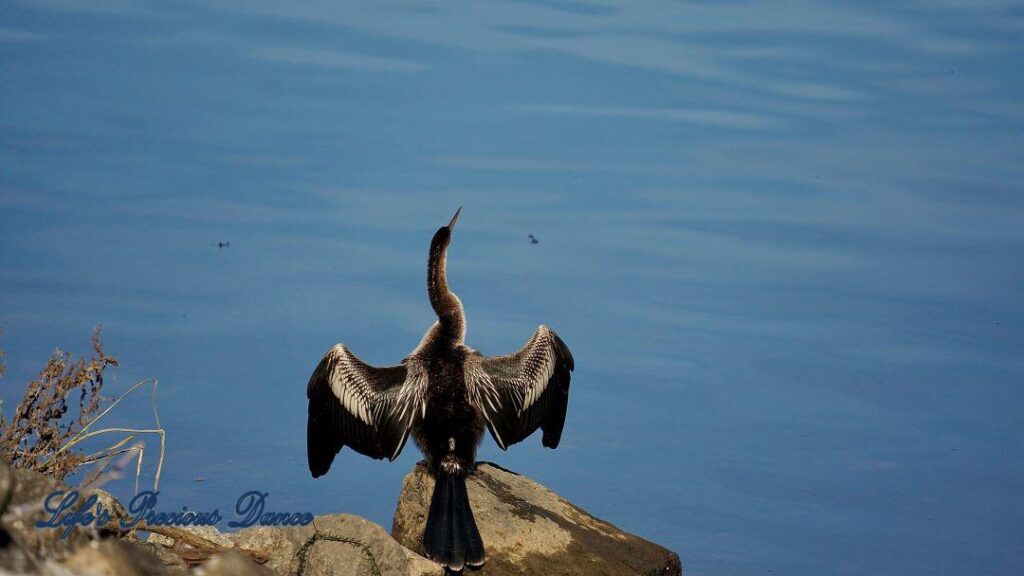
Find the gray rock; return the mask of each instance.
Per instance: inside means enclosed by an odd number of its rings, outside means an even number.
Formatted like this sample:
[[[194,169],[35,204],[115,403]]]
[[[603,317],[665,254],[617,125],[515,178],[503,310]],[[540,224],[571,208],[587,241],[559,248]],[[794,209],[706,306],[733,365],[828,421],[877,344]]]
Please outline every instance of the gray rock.
[[[215,545],[229,548],[233,546],[233,542],[229,534],[223,534],[215,526],[182,526],[180,527],[175,527],[176,530],[193,534]],[[172,547],[175,543],[175,539],[171,537],[155,533],[150,533],[146,541],[167,547]]]
[[[480,576],[553,574],[577,576],[681,575],[682,569],[678,555],[658,545],[622,531],[611,524],[596,518],[530,479],[489,464],[480,464],[466,483],[475,518],[486,548],[487,562],[476,574]],[[393,522],[392,535],[406,547],[422,553],[421,540],[435,480],[421,462],[405,479]]]
[[[354,515],[341,514],[316,517],[314,523],[305,527],[255,527],[232,533],[222,533],[211,527],[190,528],[178,530],[197,536],[215,546],[229,549],[211,557],[196,573],[217,574],[233,574],[236,567],[247,566],[240,574],[277,574],[283,576],[360,575],[397,576],[441,576],[444,572],[439,566],[421,557],[399,544],[379,525]],[[182,554],[191,557],[203,556],[190,553],[189,537],[184,535],[177,538],[151,534],[147,543],[161,552],[161,557]],[[264,572],[253,572],[254,558],[264,563],[258,568]],[[246,562],[238,562],[240,555]]]
[[[434,481],[421,464],[406,477],[391,535],[374,522],[348,514],[320,516],[308,527],[256,527],[229,534],[210,528],[183,530],[173,538],[153,536],[150,542],[136,542],[134,534],[119,534],[115,531],[75,528],[68,539],[60,539],[60,530],[39,530],[34,521],[47,517],[40,503],[54,490],[68,490],[62,483],[32,471],[13,469],[0,460],[0,503],[9,502],[0,519],[0,573],[35,574],[42,576],[163,576],[187,574],[184,558],[193,564],[206,561],[192,573],[210,576],[323,575],[442,576],[441,567],[417,554]],[[641,574],[645,576],[681,574],[678,556],[660,546],[623,532],[581,510],[535,482],[491,465],[483,464],[468,482],[469,495],[488,551],[488,561],[479,576],[522,574],[610,575]],[[119,518],[124,509],[111,495],[98,490],[99,500]]]
[[[0,461],[0,469],[7,469],[0,473],[9,477],[7,505],[0,519],[0,568],[17,573],[23,573],[38,569],[43,558],[63,558],[70,554],[72,550],[89,542],[90,536],[85,529],[75,528],[67,539],[61,538],[61,529],[37,529],[35,522],[49,518],[43,507],[44,498],[55,490],[67,490],[66,486],[58,481],[34,471],[11,467],[7,461]]]
[[[149,542],[143,542],[133,539],[135,545],[145,548],[157,558],[168,574],[176,574],[183,575],[188,573],[188,564],[176,553],[167,547]]]
[[[102,529],[75,527],[66,539],[61,537],[62,529],[41,529],[34,526],[38,520],[50,518],[43,505],[44,499],[55,490],[68,491],[69,487],[52,478],[31,470],[13,468],[5,461],[0,460],[0,499],[9,501],[0,519],[0,573],[35,574],[42,576],[88,575],[97,574],[125,576],[144,576],[168,574],[163,565],[145,546],[109,538],[115,532]],[[113,496],[101,490],[91,489],[82,492],[83,499],[95,493],[103,506],[112,511],[114,520],[125,511]]]
[[[0,517],[4,513],[13,495],[15,484],[14,472],[11,466],[4,460],[0,459]]]
[[[162,533],[150,532],[145,544],[151,547],[164,564],[170,568],[207,564],[219,555],[228,554],[229,557],[236,553],[241,554],[252,562],[256,556],[242,554],[236,547],[231,534],[222,533],[213,526],[184,526],[180,527],[152,527],[153,530],[159,529]],[[220,570],[230,570],[235,563],[228,558],[227,567]],[[264,559],[263,555],[259,554],[260,559]]]
[[[6,522],[0,521],[0,573],[8,572],[23,573],[35,567],[35,559],[15,542]],[[4,460],[0,458],[0,518],[2,518],[13,495],[16,483],[14,469]]]
[[[225,552],[219,553],[210,558],[206,563],[195,571],[196,576],[274,576],[273,572],[255,562],[249,557],[237,551],[232,550]]]
[[[155,555],[140,546],[129,544],[117,539],[110,538],[91,542],[79,548],[64,562],[64,566],[74,574],[81,576],[161,576],[166,573],[163,565]]]
[[[117,522],[128,517],[127,511],[121,503],[111,494],[101,489],[95,488],[85,491],[85,495],[95,494],[100,505],[111,513],[111,519],[108,525],[112,531],[122,531],[117,526]]]
[[[266,567],[281,575],[319,576],[340,574],[351,575],[409,576],[442,575],[443,571],[439,566],[421,557],[400,545],[380,526],[366,519],[348,514],[317,516],[314,523],[305,527],[253,527],[229,535],[238,548],[260,551],[269,555]]]

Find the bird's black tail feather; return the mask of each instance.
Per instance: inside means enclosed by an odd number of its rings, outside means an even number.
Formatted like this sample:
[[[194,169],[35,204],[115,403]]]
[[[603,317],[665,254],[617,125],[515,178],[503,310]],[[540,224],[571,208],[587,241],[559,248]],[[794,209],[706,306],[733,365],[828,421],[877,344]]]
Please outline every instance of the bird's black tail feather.
[[[451,474],[438,470],[423,538],[424,551],[427,556],[453,572],[460,572],[465,566],[478,567],[484,565],[485,557],[483,543],[471,510],[466,487],[465,476],[459,473]]]

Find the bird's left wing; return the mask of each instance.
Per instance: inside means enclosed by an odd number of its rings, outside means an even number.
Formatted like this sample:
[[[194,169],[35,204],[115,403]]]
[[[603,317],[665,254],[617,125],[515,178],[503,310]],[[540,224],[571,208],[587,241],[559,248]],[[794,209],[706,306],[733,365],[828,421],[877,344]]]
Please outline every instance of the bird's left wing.
[[[526,344],[516,353],[504,356],[487,357],[476,354],[468,356],[465,363],[465,374],[470,401],[482,412],[492,436],[502,449],[523,440],[539,428],[543,429],[542,445],[555,449],[559,443],[567,409],[571,372],[574,368],[574,360],[568,348],[555,332],[542,324]]]
[[[307,396],[309,400],[307,431],[307,452],[309,467],[313,477],[319,477],[328,471],[337,453],[345,444],[360,453],[376,459],[388,458],[394,460],[403,448],[416,413],[421,410],[427,375],[418,361],[408,360],[399,366],[375,368],[362,361],[343,345],[337,344],[327,353],[313,372],[307,387]]]

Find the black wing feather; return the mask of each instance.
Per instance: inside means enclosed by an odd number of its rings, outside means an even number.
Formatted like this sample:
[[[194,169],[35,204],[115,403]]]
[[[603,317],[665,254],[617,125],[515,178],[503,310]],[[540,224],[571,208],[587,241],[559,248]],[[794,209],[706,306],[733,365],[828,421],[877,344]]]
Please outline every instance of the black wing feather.
[[[567,346],[553,330],[542,324],[522,349],[511,355],[492,357],[476,356],[467,361],[467,380],[471,387],[471,398],[482,411],[492,436],[502,449],[525,439],[540,427],[543,431],[542,443],[545,447],[556,448],[559,444],[567,410],[571,373],[574,368],[574,360]]]
[[[308,464],[313,477],[319,477],[328,471],[337,453],[346,445],[364,455],[377,459],[397,457],[406,441],[415,411],[418,381],[416,367],[405,365],[379,368],[368,365],[341,345],[337,345],[325,355],[312,374],[307,387],[308,406],[307,440]]]

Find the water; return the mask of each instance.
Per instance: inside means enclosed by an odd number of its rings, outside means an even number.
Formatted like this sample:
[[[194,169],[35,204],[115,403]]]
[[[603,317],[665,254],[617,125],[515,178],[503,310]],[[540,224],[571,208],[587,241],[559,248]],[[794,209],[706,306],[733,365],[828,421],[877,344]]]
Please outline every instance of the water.
[[[322,353],[339,340],[371,363],[393,364],[412,349],[432,319],[423,286],[428,238],[463,205],[450,256],[450,280],[469,313],[468,343],[488,354],[512,351],[542,322],[561,333],[578,360],[563,446],[550,452],[534,437],[504,453],[486,439],[480,457],[529,475],[604,519],[680,552],[687,574],[1013,574],[1024,569],[1017,550],[1024,535],[1024,361],[1022,144],[1021,7],[1011,2],[876,5],[790,3],[772,8],[735,4],[523,2],[362,6],[330,4],[91,2],[88,8],[52,0],[6,5],[0,17],[0,327],[10,370],[0,384],[6,414],[54,346],[85,353],[91,328],[102,322],[107,349],[122,361],[110,393],[143,378],[159,378],[159,416],[169,435],[161,502],[168,508],[229,510],[243,490],[264,489],[276,509],[360,513],[388,527],[402,478],[419,456],[410,446],[396,463],[373,462],[345,450],[325,479],[310,480],[304,455],[305,381]],[[151,424],[149,397],[143,393],[116,414],[120,424]]]

